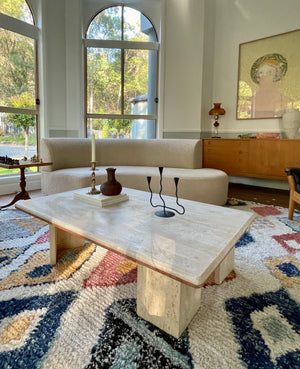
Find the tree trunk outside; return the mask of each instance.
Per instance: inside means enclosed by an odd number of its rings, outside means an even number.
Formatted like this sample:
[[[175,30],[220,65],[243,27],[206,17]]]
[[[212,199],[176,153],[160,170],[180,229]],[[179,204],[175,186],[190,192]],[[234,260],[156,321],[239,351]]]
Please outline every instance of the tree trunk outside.
[[[25,143],[25,156],[27,156],[28,152],[28,140],[29,128],[25,129],[24,128]]]

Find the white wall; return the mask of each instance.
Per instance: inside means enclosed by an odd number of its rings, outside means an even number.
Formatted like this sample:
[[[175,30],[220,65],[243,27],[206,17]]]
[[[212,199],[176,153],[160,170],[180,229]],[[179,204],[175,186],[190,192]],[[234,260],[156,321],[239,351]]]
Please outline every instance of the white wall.
[[[82,32],[81,19],[82,15],[81,0],[40,0],[40,9],[39,25],[41,29],[40,56],[40,98],[41,102],[40,111],[40,115],[41,137],[53,137],[57,136],[68,137],[78,137],[84,135],[83,109],[83,77]]]
[[[172,137],[179,136],[183,137],[196,136],[200,137],[201,127],[202,74],[203,62],[204,22],[204,0],[166,0],[165,5],[165,33],[162,45],[165,55],[164,73],[163,80],[164,85],[163,108],[163,137]]]
[[[204,14],[204,26],[203,31],[204,35],[203,54],[203,61],[202,86],[202,93],[201,116],[201,137],[203,133],[211,130],[211,123],[209,118],[208,120],[208,110],[212,107],[213,95],[213,80],[214,70],[215,50],[214,44],[215,36],[216,19],[215,14],[215,6],[216,8],[215,0],[210,1],[205,1]]]
[[[42,0],[41,17],[40,23],[42,36],[40,46],[41,60],[40,77],[41,81],[40,85],[41,105],[41,133],[45,136],[49,136],[51,131],[64,131],[66,124],[66,51],[65,26],[65,1],[57,0]]]
[[[294,0],[216,0],[216,6],[215,41],[214,43],[215,47],[213,89],[213,98],[212,102],[221,102],[226,111],[226,115],[220,119],[220,130],[223,134],[235,137],[241,132],[249,133],[256,132],[280,132],[280,119],[265,119],[243,120],[236,120],[237,85],[238,81],[238,68],[239,44],[250,41],[286,32],[300,28],[300,0]],[[209,105],[205,108],[208,112]],[[210,121],[209,116],[206,120]]]
[[[84,117],[84,77],[82,35],[82,0],[66,0],[65,17],[66,47],[66,129],[70,136],[81,137],[85,136]]]

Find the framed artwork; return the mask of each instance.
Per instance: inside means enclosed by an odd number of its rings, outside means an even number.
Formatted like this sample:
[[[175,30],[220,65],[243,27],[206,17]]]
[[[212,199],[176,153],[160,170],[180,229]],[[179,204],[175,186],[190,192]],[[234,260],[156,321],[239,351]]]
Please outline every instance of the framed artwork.
[[[285,109],[293,108],[300,109],[300,29],[293,31],[245,43],[239,45],[239,62],[237,104],[237,119],[277,118],[282,116]]]

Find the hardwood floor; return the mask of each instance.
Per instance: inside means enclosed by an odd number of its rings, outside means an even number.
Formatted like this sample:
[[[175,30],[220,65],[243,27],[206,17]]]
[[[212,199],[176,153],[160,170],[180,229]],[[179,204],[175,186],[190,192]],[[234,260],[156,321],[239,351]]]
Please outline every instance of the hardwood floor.
[[[11,202],[16,194],[17,193],[11,193],[13,194],[4,195],[0,195],[0,206],[3,206]],[[36,190],[32,191],[28,191],[29,194],[31,198],[34,198],[43,196],[43,195],[40,190]]]
[[[261,187],[230,183],[229,186],[228,197],[247,201],[252,201],[269,205],[279,206],[288,208],[289,200],[289,191]],[[10,202],[13,198],[15,194],[6,195],[0,196],[0,206],[5,205]],[[40,190],[29,191],[31,198],[43,196]],[[300,206],[296,205],[296,209],[300,210]]]
[[[278,189],[261,187],[230,183],[229,187],[228,196],[229,197],[237,198],[238,199],[252,201],[269,205],[279,206],[288,208],[289,204],[289,190],[282,190]]]

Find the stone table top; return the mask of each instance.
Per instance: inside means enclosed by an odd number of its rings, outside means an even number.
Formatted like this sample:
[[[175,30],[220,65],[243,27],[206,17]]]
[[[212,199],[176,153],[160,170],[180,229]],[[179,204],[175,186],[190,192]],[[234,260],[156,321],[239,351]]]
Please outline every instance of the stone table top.
[[[57,227],[80,236],[99,245],[127,256],[146,266],[159,271],[192,286],[201,286],[233,247],[255,217],[253,213],[245,211],[182,199],[178,202],[185,207],[186,211],[184,215],[176,215],[171,218],[164,218],[158,217],[154,214],[156,210],[149,203],[150,193],[127,188],[123,188],[123,192],[129,195],[129,201],[119,203],[109,207],[103,207],[74,198],[74,191],[66,192],[24,201],[19,201],[15,206],[19,209],[29,213]],[[175,198],[164,196],[167,206],[176,207]],[[159,203],[158,195],[154,194],[153,203]],[[81,191],[87,192],[88,188]]]

